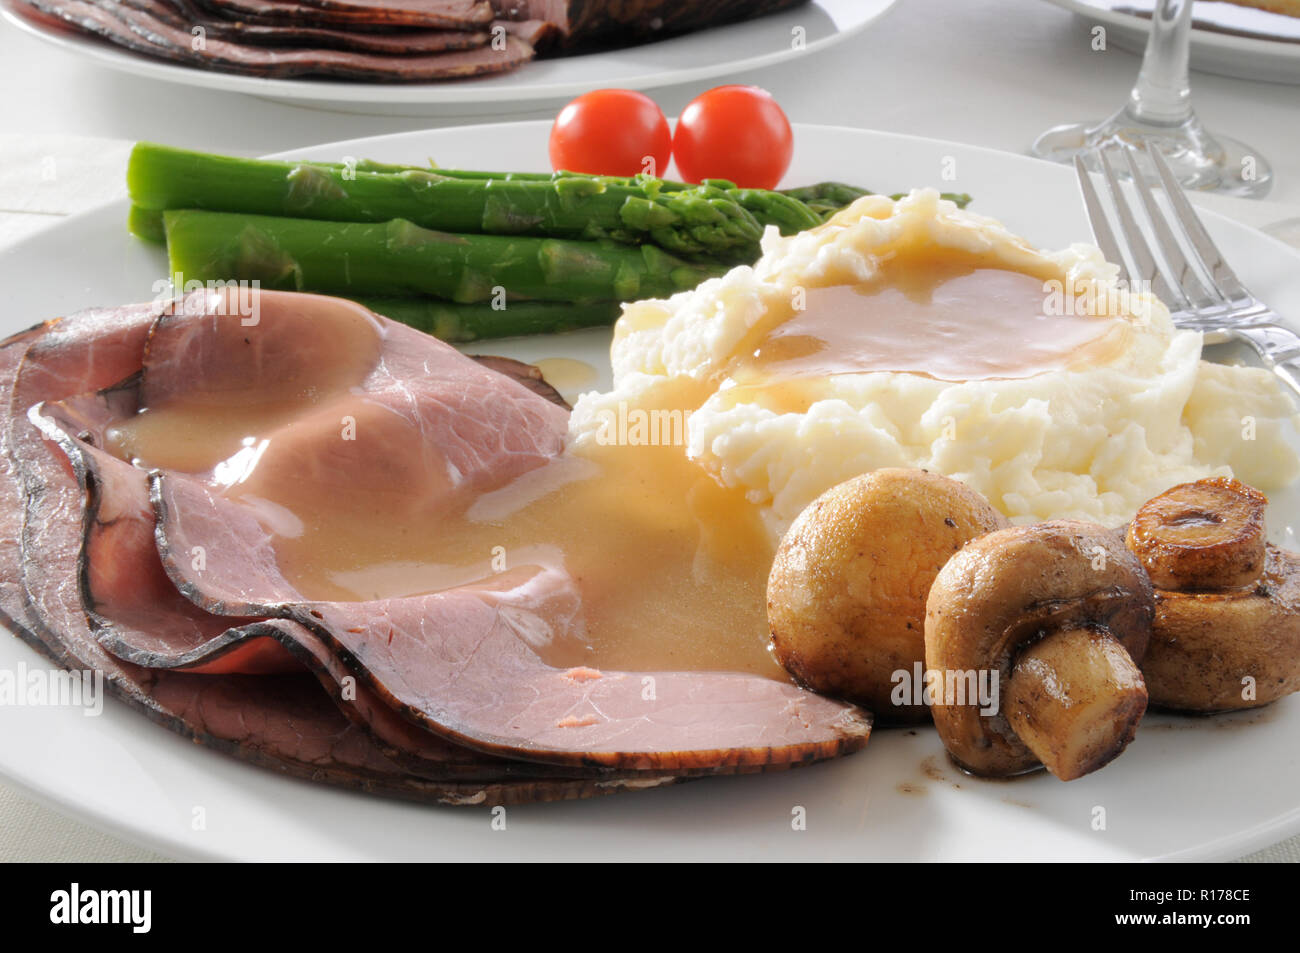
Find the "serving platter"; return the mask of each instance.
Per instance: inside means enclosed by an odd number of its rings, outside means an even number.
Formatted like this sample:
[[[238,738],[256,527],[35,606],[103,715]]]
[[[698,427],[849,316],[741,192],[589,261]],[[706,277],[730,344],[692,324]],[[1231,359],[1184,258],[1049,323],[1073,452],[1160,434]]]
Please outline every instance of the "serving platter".
[[[847,40],[883,16],[898,0],[812,0],[810,4],[760,18],[629,48],[535,61],[511,73],[460,81],[404,84],[295,79],[266,79],[188,67],[131,53],[95,38],[39,25],[15,12],[7,0],[0,0],[0,14],[9,24],[70,54],[91,59],[109,68],[163,82],[242,93],[287,103],[369,114],[476,116],[516,114],[566,100],[594,88],[617,87],[643,90],[680,83],[697,83],[810,55]]]
[[[1300,699],[1294,696],[1266,709],[1209,719],[1150,714],[1126,754],[1103,770],[1067,785],[1041,773],[1010,782],[967,778],[952,766],[931,729],[878,730],[864,753],[783,774],[713,779],[590,801],[510,807],[505,817],[486,808],[444,808],[395,802],[282,778],[189,743],[110,700],[97,718],[76,709],[0,706],[0,774],[42,802],[140,844],[178,858],[267,860],[578,859],[665,860],[727,859],[1048,860],[1228,859],[1300,832]],[[889,192],[925,185],[972,193],[977,209],[1045,247],[1088,239],[1087,227],[1070,170],[1031,159],[945,142],[841,128],[798,126],[790,185],[834,178]],[[69,220],[0,253],[0,277],[10,296],[0,330],[5,335],[50,316],[85,306],[148,299],[166,268],[163,254],[125,234],[125,203],[117,202]],[[545,169],[547,122],[413,133],[309,147],[292,154],[299,157],[417,162],[429,156],[448,167]],[[1270,237],[1209,214],[1208,228],[1249,286],[1285,314],[1300,315],[1300,255]],[[567,356],[596,365],[608,384],[608,331],[484,343],[471,349],[529,360]],[[1272,541],[1295,548],[1300,491],[1273,493],[1269,516]],[[17,639],[0,639],[0,671],[47,665]]]
[[[1205,2],[1201,0],[1194,5],[1190,63],[1192,68],[1230,77],[1300,85],[1300,19],[1224,2]],[[1052,4],[1071,11],[1088,22],[1105,26],[1118,47],[1139,53],[1144,50],[1150,31],[1153,0],[1047,0]]]

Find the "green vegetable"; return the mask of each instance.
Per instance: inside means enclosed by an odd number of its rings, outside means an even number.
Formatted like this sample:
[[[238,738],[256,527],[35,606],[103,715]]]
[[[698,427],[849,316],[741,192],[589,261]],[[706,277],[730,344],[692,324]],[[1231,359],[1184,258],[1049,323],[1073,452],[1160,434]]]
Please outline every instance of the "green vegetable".
[[[824,220],[863,196],[875,193],[853,186],[837,182],[823,182],[808,186],[783,190],[782,194],[800,201],[817,214]],[[972,199],[969,195],[962,193],[942,193],[941,197],[954,203],[960,208],[965,208]],[[889,197],[896,200],[903,197],[907,193],[895,193]]]
[[[258,280],[265,288],[312,291],[350,296],[430,296],[462,303],[489,301],[503,297],[584,303],[668,296],[726,271],[725,267],[688,263],[652,245],[626,246],[608,240],[580,241],[513,236],[467,235],[430,230],[401,219],[377,224],[349,223],[189,210],[168,210],[164,215],[171,270],[190,280]]]
[[[166,238],[162,211],[148,210],[132,204],[128,214],[128,230],[133,234],[143,239],[158,243],[164,243]]]
[[[837,182],[823,182],[807,186],[782,190],[782,194],[799,200],[810,206],[821,208],[832,206],[843,208],[864,195],[875,194],[863,189]]]
[[[798,199],[784,193],[757,189],[735,189],[734,193],[743,206],[766,224],[776,225],[782,235],[791,235],[823,223],[823,216]]]
[[[860,197],[874,193],[856,187],[834,182],[825,182],[809,186],[773,192],[758,190],[737,190],[740,203],[765,224],[775,224],[784,236],[819,224]],[[129,211],[128,229],[140,238],[159,243],[165,242],[161,210],[146,209],[134,204]],[[972,197],[963,193],[942,193],[941,197],[954,202],[959,208],[966,208]],[[499,178],[532,174],[508,173],[503,175],[483,173],[482,178]],[[454,172],[449,174],[468,177],[479,175],[475,173]],[[664,189],[669,189],[677,183],[663,182]],[[536,174],[537,178],[549,181],[550,176]],[[907,193],[897,193],[890,197],[897,199]],[[756,246],[752,251],[755,259],[758,252]],[[785,203],[785,198],[797,200]]]
[[[868,192],[837,182],[778,192],[739,188],[723,179],[692,185],[643,176],[628,178],[567,173],[505,173],[413,167],[364,160],[352,163],[264,160],[208,154],[142,142],[133,147],[126,178],[133,204],[132,231],[157,241],[157,227],[143,212],[186,208],[339,221],[376,223],[401,218],[430,229],[459,233],[516,234],[587,240],[606,238],[629,244],[650,242],[685,258],[733,263],[756,259],[762,228],[774,224],[786,236],[816,225],[832,212]]]
[[[561,332],[580,328],[612,325],[622,311],[618,302],[598,302],[578,304],[564,302],[510,301],[500,310],[489,304],[461,304],[426,298],[371,297],[358,299],[360,303],[378,313],[451,343],[462,343],[482,339]]]
[[[763,225],[776,225],[784,236],[819,224],[832,214],[863,196],[876,193],[840,182],[823,182],[808,186],[772,191],[757,189],[740,189],[733,183],[725,180],[711,179],[702,184],[721,190],[736,193],[739,200]],[[552,181],[559,177],[580,177],[596,179],[611,185],[633,186],[639,180],[606,176],[591,176],[579,173],[506,173],[436,168],[437,173],[448,177],[477,180]],[[696,188],[688,184],[666,180],[657,180],[660,192],[676,192]],[[356,169],[369,168],[382,171],[404,171],[409,167],[363,161],[357,164]],[[967,194],[943,193],[942,197],[953,201],[962,208],[971,200]],[[901,198],[905,193],[897,193],[892,198]]]
[[[741,197],[735,192],[703,185],[666,190],[660,180],[561,175],[538,178],[509,176],[451,176],[440,171],[365,163],[356,165],[247,159],[185,151],[148,143],[138,143],[132,151],[126,180],[134,206],[153,211],[187,208],[351,222],[381,222],[402,218],[423,227],[446,232],[521,235],[588,240],[606,238],[629,244],[651,243],[691,259],[734,262],[754,259],[767,205],[762,195]],[[779,197],[779,214],[788,218],[790,198]]]
[[[722,179],[694,185],[643,176],[628,178],[567,173],[508,173],[416,167],[364,160],[344,163],[257,160],[193,152],[140,142],[132,152],[127,179],[132,202],[127,225],[140,238],[168,244],[172,270],[190,280],[258,280],[264,287],[340,294],[357,298],[379,312],[453,342],[610,324],[619,314],[618,301],[671,295],[758,257],[762,229],[771,225],[787,235],[815,226],[868,191],[834,181],[781,191],[742,189]],[[964,207],[969,196],[945,195]]]

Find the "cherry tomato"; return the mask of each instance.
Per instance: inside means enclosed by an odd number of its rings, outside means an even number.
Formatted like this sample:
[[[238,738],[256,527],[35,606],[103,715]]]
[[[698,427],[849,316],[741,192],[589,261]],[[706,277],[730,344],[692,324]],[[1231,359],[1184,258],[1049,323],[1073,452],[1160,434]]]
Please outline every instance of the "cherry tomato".
[[[643,172],[658,176],[665,175],[671,156],[671,133],[664,114],[655,102],[643,94],[631,90],[601,89],[584,94],[566,105],[557,116],[549,138],[549,155],[553,169],[594,174],[630,176]]]
[[[690,102],[679,118],[673,140],[673,150],[680,176],[687,182],[697,183],[708,178],[726,179],[746,188],[775,188],[790,165],[793,149],[793,134],[788,118],[769,92],[755,86],[727,85],[709,90]]]

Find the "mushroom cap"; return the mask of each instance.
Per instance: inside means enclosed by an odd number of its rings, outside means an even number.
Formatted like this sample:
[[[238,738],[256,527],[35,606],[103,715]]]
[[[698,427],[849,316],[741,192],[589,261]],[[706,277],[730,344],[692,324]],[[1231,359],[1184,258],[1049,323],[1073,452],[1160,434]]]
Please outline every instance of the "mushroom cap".
[[[769,625],[773,655],[803,686],[865,706],[883,720],[902,722],[928,719],[926,706],[896,703],[894,673],[911,673],[924,659],[924,621],[926,601],[933,580],[945,563],[969,541],[1008,523],[979,493],[956,480],[917,469],[882,468],[838,484],[809,504],[786,533],[775,556],[767,587]]]
[[[1112,634],[1138,663],[1146,650],[1154,612],[1153,591],[1148,577],[1119,534],[1093,523],[1071,520],[1056,520],[1041,524],[1004,529],[975,540],[954,556],[938,575],[928,596],[925,627],[926,669],[944,672],[995,671],[1000,685],[1007,683],[1021,647],[1064,627],[1103,629]],[[980,775],[1009,775],[1034,769],[1040,762],[1016,736],[1004,714],[981,715],[976,699],[957,705],[938,698],[931,708],[934,721],[952,758],[961,766]]]
[[[1212,592],[1184,592],[1157,590],[1155,622],[1150,644],[1142,665],[1152,704],[1178,710],[1206,712],[1258,707],[1300,689],[1300,556],[1269,544],[1258,584],[1252,588]],[[1255,698],[1242,697],[1245,677],[1254,678]]]
[[[1218,477],[1177,485],[1144,503],[1126,530],[1126,544],[1139,558],[1155,586],[1160,589],[1214,591],[1253,585],[1265,563],[1265,511],[1268,501],[1263,493],[1232,478]]]

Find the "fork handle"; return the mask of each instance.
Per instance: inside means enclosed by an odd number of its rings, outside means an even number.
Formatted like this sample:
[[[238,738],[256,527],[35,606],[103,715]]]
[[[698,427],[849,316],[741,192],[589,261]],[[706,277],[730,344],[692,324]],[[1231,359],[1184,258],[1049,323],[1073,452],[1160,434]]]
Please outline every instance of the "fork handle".
[[[1296,395],[1300,397],[1300,335],[1285,326],[1269,323],[1261,323],[1232,329],[1232,333],[1257,352],[1264,362]]]

